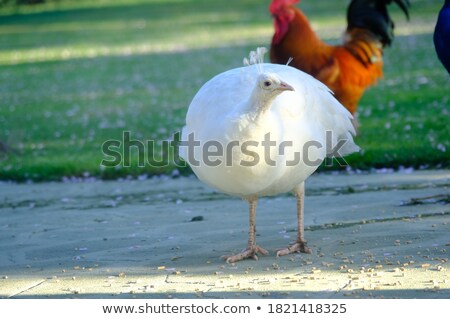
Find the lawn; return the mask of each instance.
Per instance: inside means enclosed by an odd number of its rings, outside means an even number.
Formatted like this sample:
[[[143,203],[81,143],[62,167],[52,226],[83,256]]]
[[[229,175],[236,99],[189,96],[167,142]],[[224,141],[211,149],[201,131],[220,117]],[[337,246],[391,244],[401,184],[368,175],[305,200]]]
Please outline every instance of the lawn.
[[[269,46],[273,30],[271,18],[267,11],[268,1],[252,0],[203,1],[191,0],[134,0],[70,1],[66,0],[34,7],[3,7],[0,12],[0,180],[58,180],[72,176],[95,176],[106,178],[171,173],[176,165],[147,165],[138,168],[137,158],[133,158],[131,167],[105,168],[99,164],[105,157],[100,149],[106,140],[122,140],[123,132],[129,132],[131,139],[160,141],[172,140],[174,135],[183,125],[186,111],[191,99],[204,82],[219,72],[242,65],[242,57],[257,46]],[[450,101],[450,77],[436,58],[432,41],[432,35],[436,18],[443,1],[418,0],[413,2],[410,22],[406,21],[398,8],[392,7],[392,15],[397,27],[394,45],[385,51],[385,78],[367,92],[358,107],[362,133],[356,139],[363,151],[346,158],[353,169],[413,167],[418,168],[450,167],[449,121]],[[332,43],[337,43],[345,26],[346,1],[320,1],[302,0],[301,5],[322,38]],[[156,158],[161,156],[158,146],[153,153]],[[178,168],[183,172],[188,172],[188,168]]]

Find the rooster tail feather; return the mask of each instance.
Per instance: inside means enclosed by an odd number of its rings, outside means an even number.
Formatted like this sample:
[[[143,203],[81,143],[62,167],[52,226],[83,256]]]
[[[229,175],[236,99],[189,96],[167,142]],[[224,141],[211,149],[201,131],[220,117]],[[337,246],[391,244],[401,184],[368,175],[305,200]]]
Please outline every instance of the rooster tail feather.
[[[395,2],[405,14],[408,20],[409,18],[409,13],[408,9],[410,5],[409,0],[352,0],[347,11],[347,20],[348,24],[347,31],[350,31],[354,28],[364,29],[368,30],[378,37],[383,46],[389,46],[393,39],[394,22],[393,22],[388,13],[387,6],[393,2]]]
[[[410,19],[409,14],[408,8],[410,5],[410,4],[409,0],[394,0],[404,13],[408,21]]]

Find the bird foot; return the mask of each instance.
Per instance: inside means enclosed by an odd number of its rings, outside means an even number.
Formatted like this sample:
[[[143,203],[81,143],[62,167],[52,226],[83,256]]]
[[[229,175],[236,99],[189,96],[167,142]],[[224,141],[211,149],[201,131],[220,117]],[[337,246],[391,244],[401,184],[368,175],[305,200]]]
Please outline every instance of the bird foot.
[[[229,256],[222,256],[221,258],[225,260],[228,263],[233,263],[246,259],[250,259],[258,260],[258,258],[257,254],[259,253],[262,255],[268,255],[269,253],[268,251],[263,248],[256,245],[253,245],[248,247],[240,253],[235,255]]]
[[[297,242],[284,249],[278,250],[277,253],[277,257],[279,257],[293,253],[297,253],[295,252],[302,253],[311,254],[311,249],[306,246],[306,241],[297,241]]]

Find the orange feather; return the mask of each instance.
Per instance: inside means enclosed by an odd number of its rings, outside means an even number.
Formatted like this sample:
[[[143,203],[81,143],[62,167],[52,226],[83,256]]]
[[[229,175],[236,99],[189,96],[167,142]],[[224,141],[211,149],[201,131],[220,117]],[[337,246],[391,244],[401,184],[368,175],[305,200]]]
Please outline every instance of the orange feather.
[[[383,62],[382,57],[382,44],[374,34],[364,29],[355,28],[347,32],[343,45],[333,46],[321,41],[312,29],[306,16],[297,8],[291,5],[299,1],[285,1],[282,7],[271,9],[275,22],[275,32],[270,51],[270,58],[273,63],[285,64],[291,56],[292,58],[290,65],[312,75],[325,84],[334,92],[335,96],[351,113],[355,113],[359,102],[366,88],[374,84],[382,75]]]

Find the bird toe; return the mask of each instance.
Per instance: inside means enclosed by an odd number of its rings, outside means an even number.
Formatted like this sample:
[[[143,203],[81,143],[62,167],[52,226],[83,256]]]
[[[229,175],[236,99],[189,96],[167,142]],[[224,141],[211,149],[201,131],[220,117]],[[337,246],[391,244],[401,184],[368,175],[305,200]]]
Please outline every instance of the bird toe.
[[[306,242],[302,241],[303,242],[297,242],[284,249],[278,250],[276,254],[277,256],[278,257],[279,257],[294,253],[302,253],[311,254],[312,252],[310,248],[306,246]]]
[[[238,254],[230,256],[222,256],[222,260],[223,259],[228,263],[234,263],[245,259],[249,259],[258,260],[258,253],[262,255],[267,255],[270,253],[265,249],[256,245],[253,246],[249,247],[248,246],[245,250]]]

